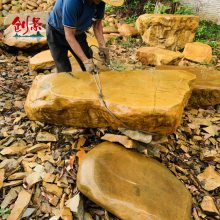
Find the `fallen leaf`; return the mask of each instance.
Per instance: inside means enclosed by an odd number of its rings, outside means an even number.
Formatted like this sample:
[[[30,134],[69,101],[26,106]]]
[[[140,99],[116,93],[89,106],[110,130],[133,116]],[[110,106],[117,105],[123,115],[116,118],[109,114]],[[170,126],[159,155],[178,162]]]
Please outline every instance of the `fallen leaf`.
[[[3,185],[5,174],[5,170],[4,169],[0,169],[0,190],[3,186]]]
[[[71,211],[75,213],[77,213],[80,201],[80,195],[79,193],[77,194],[72,198],[66,201],[65,206],[66,204],[66,207],[70,208]]]
[[[86,139],[83,135],[80,135],[77,143],[77,149],[81,149],[79,148],[83,147],[84,143],[85,145]]]
[[[12,202],[13,201],[17,198],[19,192],[21,191],[22,187],[18,186],[20,187],[17,187],[11,188],[7,195],[5,197],[2,203],[1,204],[1,209],[4,209],[9,206]]]
[[[27,185],[28,189],[29,189],[35,185],[37,183],[41,181],[42,181],[42,177],[40,173],[36,172],[34,172],[32,173],[26,176],[28,177],[25,178],[25,182]]]
[[[201,184],[205,190],[210,191],[214,190],[219,187],[220,187],[220,174],[217,172],[215,170],[212,166],[210,166],[206,168],[203,173],[202,173],[197,176],[199,181],[201,182]]]
[[[207,212],[214,215],[218,215],[220,214],[216,207],[214,202],[212,198],[213,197],[207,196],[205,196],[202,201],[201,203],[201,207],[204,212]]]
[[[59,198],[61,198],[63,191],[63,189],[59,187],[55,184],[51,184],[49,183],[43,182],[43,187],[44,185],[45,189],[47,192],[57,196]]]
[[[214,136],[218,136],[219,135],[218,131],[220,130],[220,127],[215,125],[212,125],[206,128],[203,128],[203,130],[207,132],[209,134],[214,137]]]
[[[13,187],[21,185],[23,182],[23,180],[14,180],[16,181],[4,182],[3,187]]]
[[[62,134],[67,135],[75,135],[83,132],[83,129],[68,128],[64,130],[62,130]]]
[[[69,208],[65,207],[62,209],[61,210],[61,218],[64,220],[73,220],[73,217],[71,212]]]
[[[19,173],[15,173],[11,175],[6,179],[10,181],[13,180],[22,180],[26,177],[28,173],[24,172],[17,172]]]
[[[26,153],[26,149],[27,147],[25,142],[23,141],[19,141],[15,143],[9,147],[4,148],[0,153],[3,155],[21,155]]]
[[[46,173],[43,179],[43,181],[49,183],[53,183],[55,180],[56,176],[55,175],[50,173]]]
[[[129,138],[127,136],[121,135],[109,134],[107,133],[100,139],[112,142],[117,142],[121,144],[125,147],[130,149],[131,148],[136,148],[136,145],[134,141],[133,141]]]
[[[36,208],[27,208],[24,213],[23,212],[22,218],[27,218],[31,216],[36,210]]]
[[[37,144],[33,146],[32,147],[27,149],[27,153],[35,153],[42,150],[49,148],[50,147],[46,144],[42,143],[38,144]]]
[[[40,142],[55,142],[57,141],[57,137],[53,134],[46,132],[39,132],[36,138],[37,141]]]
[[[8,220],[20,220],[22,216],[30,202],[32,194],[27,191],[23,189],[19,194],[14,206],[10,214],[7,219]]]
[[[54,216],[49,219],[50,220],[59,220],[60,218],[60,216]]]

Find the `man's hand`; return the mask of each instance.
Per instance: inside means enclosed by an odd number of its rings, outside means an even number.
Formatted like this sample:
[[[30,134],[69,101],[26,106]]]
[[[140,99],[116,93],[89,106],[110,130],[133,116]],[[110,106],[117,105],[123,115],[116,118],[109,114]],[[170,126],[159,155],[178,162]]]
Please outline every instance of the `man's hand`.
[[[109,65],[110,65],[110,61],[109,50],[107,47],[99,47],[99,55],[102,60],[104,64]]]
[[[89,72],[93,74],[97,74],[98,73],[98,69],[96,65],[93,63],[92,59],[88,59],[88,60],[83,62],[84,65],[87,72]]]

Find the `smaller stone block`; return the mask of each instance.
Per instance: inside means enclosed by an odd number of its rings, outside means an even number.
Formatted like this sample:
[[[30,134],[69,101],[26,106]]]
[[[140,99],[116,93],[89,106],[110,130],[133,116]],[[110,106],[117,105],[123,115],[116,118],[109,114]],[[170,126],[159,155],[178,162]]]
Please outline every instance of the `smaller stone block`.
[[[198,42],[195,42],[191,43],[187,43],[183,52],[184,57],[189,60],[200,63],[210,63],[212,59],[212,49],[209,45],[202,43]]]
[[[183,56],[183,54],[179,52],[176,52],[168,50],[155,47],[144,47],[137,50],[137,57],[141,62],[145,64],[150,65],[156,66],[161,65],[177,64]]]
[[[137,30],[134,25],[135,24],[120,24],[122,25],[118,25],[118,30],[120,35],[124,37],[130,37],[135,36],[139,34]]]

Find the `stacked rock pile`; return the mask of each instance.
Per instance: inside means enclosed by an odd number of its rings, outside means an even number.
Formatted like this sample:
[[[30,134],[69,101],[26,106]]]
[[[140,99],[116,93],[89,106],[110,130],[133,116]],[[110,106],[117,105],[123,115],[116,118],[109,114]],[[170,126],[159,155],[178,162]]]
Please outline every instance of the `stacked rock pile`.
[[[0,17],[4,17],[8,15],[9,14],[28,12],[39,11],[50,11],[52,8],[55,2],[55,0],[0,0]]]

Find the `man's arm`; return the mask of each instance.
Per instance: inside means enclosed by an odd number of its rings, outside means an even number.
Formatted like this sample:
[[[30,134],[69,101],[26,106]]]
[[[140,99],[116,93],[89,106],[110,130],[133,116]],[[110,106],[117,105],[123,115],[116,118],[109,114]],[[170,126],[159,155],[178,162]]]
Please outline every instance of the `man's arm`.
[[[72,49],[75,53],[81,60],[83,62],[89,61],[88,60],[88,59],[83,51],[81,47],[77,41],[75,37],[76,29],[71,28],[67,27],[64,26],[64,30],[66,39]]]
[[[103,34],[103,29],[102,20],[96,20],[93,24],[93,28],[94,34],[98,42],[100,48],[101,47],[106,47],[105,40]]]

